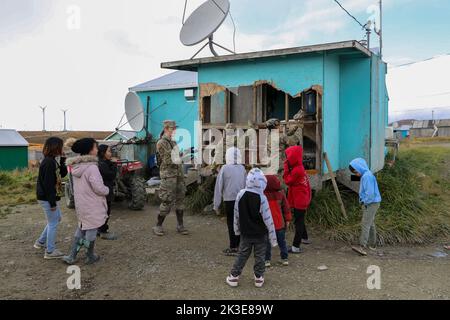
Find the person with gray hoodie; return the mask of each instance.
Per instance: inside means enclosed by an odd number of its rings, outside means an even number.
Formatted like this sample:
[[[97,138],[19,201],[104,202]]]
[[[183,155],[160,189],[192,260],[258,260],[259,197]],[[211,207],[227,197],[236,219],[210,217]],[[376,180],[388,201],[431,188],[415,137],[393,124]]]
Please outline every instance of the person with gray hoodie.
[[[254,270],[254,279],[256,288],[262,287],[264,283],[265,263],[265,258],[268,241],[272,247],[277,247],[277,240],[276,233],[272,216],[267,198],[263,193],[267,185],[267,180],[263,172],[259,168],[254,168],[249,173],[246,179],[246,188],[240,191],[237,196],[234,209],[234,230],[236,235],[241,235],[239,252],[230,274],[226,279],[226,283],[232,287],[238,286],[240,276],[244,267],[253,250],[255,259]]]
[[[235,147],[231,147],[226,152],[226,163],[220,170],[216,181],[214,193],[214,210],[218,212],[223,199],[225,212],[227,217],[227,222],[229,238],[229,247],[222,252],[228,256],[235,256],[238,252],[240,237],[235,234],[234,229],[234,208],[237,195],[241,190],[245,188],[246,174],[246,170],[242,163],[241,154],[239,149]]]

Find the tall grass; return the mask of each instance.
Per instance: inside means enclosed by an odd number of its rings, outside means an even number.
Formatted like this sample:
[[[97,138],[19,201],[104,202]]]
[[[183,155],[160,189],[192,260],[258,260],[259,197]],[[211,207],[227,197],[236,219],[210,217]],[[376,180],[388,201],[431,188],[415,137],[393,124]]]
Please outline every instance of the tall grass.
[[[36,199],[35,190],[38,172],[37,169],[23,169],[25,170],[5,171],[0,171],[0,210],[5,216],[6,209],[9,207],[17,205],[35,203]]]
[[[450,149],[441,147],[428,147],[426,148],[408,148],[400,153],[399,159],[393,167],[387,167],[377,175],[380,190],[383,199],[381,207],[377,215],[376,222],[380,243],[424,244],[432,241],[439,237],[449,238],[450,226]],[[331,185],[326,185],[324,189],[315,195],[308,213],[308,222],[324,231],[330,239],[348,242],[357,242],[359,237],[361,215],[361,208],[359,204],[358,195],[342,188],[341,192],[348,214],[348,219],[344,220]]]

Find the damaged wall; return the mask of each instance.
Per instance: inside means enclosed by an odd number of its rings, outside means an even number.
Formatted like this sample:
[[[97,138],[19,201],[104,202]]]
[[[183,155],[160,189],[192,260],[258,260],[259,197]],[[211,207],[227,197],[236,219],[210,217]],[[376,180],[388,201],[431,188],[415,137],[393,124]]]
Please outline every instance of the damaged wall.
[[[230,62],[225,65],[221,64],[200,65],[198,69],[199,75],[199,83],[216,83],[226,87],[237,87],[247,85],[252,85],[259,80],[265,80],[274,84],[278,89],[286,92],[293,96],[306,89],[314,85],[323,85],[323,61],[322,54],[312,54],[299,57],[294,57],[276,58],[253,61],[244,61]]]

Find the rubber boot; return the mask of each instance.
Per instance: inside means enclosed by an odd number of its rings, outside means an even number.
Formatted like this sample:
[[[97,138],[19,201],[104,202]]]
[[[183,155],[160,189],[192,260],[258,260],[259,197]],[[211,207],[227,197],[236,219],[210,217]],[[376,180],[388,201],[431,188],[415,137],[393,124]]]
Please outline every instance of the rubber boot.
[[[176,210],[177,224],[177,232],[183,235],[187,235],[189,234],[188,230],[184,227],[183,218],[184,213],[183,210]]]
[[[100,258],[99,256],[94,253],[95,241],[91,241],[88,246],[87,249],[86,260],[85,264],[89,265],[94,263],[98,261]]]
[[[164,221],[165,221],[165,216],[163,216],[159,214],[157,220],[157,224],[153,229],[154,234],[158,236],[164,236],[165,234],[164,230],[162,226]]]
[[[80,250],[83,243],[81,238],[75,237],[77,238],[74,238],[70,251],[70,253],[68,256],[64,256],[62,259],[64,262],[70,265],[74,264],[76,261],[77,255]]]

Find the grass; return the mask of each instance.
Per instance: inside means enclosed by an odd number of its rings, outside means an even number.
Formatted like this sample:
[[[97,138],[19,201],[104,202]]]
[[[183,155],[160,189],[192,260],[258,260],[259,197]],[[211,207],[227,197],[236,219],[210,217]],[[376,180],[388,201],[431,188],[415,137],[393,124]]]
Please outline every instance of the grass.
[[[25,170],[5,171],[0,171],[0,217],[3,217],[12,212],[11,208],[17,205],[36,203],[35,187],[36,185],[38,170],[26,169]]]
[[[424,146],[417,143],[402,146],[399,156],[399,159],[393,167],[387,167],[377,175],[379,186],[383,199],[381,207],[377,215],[376,221],[380,243],[391,244],[423,244],[432,242],[438,238],[448,238],[450,231],[450,148],[439,146]],[[316,194],[308,213],[308,222],[324,232],[332,240],[351,242],[357,242],[359,237],[361,212],[358,195],[342,188],[341,192],[348,214],[348,220],[344,219],[339,207],[333,190],[330,185],[326,185],[324,189]]]

